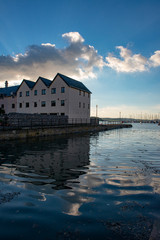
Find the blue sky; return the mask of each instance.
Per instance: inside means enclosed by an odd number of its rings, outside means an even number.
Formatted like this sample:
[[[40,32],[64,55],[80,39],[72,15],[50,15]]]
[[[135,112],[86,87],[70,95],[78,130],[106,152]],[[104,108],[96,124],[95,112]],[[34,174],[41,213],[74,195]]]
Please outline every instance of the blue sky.
[[[120,111],[122,117],[126,117],[130,116],[135,117],[141,116],[153,117],[160,114],[160,0],[90,0],[64,0],[60,1],[48,0],[0,0],[0,86],[3,87],[5,80],[8,80],[10,86],[21,82],[23,78],[36,81],[39,76],[53,79],[57,72],[67,75],[83,82],[92,92],[92,115],[95,115],[96,104],[98,106],[98,115],[102,117],[119,117]]]

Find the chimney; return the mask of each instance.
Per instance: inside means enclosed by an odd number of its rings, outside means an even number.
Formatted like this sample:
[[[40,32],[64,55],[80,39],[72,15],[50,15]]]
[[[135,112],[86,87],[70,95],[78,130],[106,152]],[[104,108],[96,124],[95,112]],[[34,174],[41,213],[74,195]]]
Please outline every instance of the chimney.
[[[8,86],[8,81],[5,81],[5,88],[9,87]]]

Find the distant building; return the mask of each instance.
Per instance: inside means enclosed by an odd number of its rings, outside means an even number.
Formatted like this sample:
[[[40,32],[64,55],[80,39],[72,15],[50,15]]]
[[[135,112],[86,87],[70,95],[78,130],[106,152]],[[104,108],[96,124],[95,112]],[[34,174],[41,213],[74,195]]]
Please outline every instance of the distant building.
[[[14,112],[19,113],[42,114],[59,115],[63,115],[68,116],[69,119],[77,119],[78,122],[90,122],[90,105],[91,93],[89,89],[81,82],[68,77],[59,73],[58,73],[52,81],[45,78],[39,77],[36,82],[28,81],[30,80],[23,80],[21,84],[17,86],[8,87],[8,82],[5,83],[5,88],[0,88],[0,105],[1,109],[4,109],[6,114]]]

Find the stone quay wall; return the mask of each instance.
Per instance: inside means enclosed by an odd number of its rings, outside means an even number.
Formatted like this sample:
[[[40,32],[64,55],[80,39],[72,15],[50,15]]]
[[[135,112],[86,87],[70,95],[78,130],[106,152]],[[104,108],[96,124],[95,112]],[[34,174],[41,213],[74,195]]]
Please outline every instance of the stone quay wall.
[[[132,127],[132,125],[130,124],[110,124],[106,125],[100,125],[94,126],[90,125],[70,126],[48,127],[40,128],[32,128],[34,129],[28,128],[14,130],[10,130],[0,131],[0,141],[5,140],[19,139],[23,139],[33,137],[39,137],[46,136],[70,134],[80,133],[91,132],[105,131],[114,129],[127,128]]]

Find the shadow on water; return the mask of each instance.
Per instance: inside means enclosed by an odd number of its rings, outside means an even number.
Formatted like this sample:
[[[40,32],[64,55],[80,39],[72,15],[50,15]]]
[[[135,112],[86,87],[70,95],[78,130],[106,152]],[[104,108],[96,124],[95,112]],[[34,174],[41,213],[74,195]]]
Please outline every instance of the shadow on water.
[[[50,184],[52,189],[57,189],[55,190],[71,188],[67,186],[67,182],[73,179],[77,179],[80,175],[84,174],[89,164],[89,143],[90,139],[89,136],[66,137],[55,137],[35,139],[21,140],[13,141],[9,141],[4,144],[0,147],[1,156],[0,167],[1,173],[4,172],[9,181],[17,177],[19,181],[27,184],[38,185],[38,186],[42,185]]]

